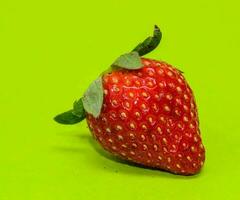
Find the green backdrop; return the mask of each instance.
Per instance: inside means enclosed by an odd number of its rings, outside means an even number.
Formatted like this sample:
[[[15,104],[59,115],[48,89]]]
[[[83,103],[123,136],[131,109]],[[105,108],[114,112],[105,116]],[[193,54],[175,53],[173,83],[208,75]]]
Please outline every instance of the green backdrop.
[[[5,0],[0,2],[0,200],[50,200],[137,199],[189,199],[193,200],[216,199],[239,199],[240,164],[239,91],[239,83],[240,63],[239,59],[240,45],[239,11],[240,5],[237,0],[218,0],[186,1],[150,0],[146,1],[134,0],[76,1],[78,0],[58,1]],[[144,169],[118,162],[101,150],[91,137],[85,122],[74,126],[62,126],[52,120],[54,115],[70,108],[74,100],[79,98],[93,79],[110,65],[119,55],[128,51],[152,33],[154,23],[158,24],[164,33],[160,47],[146,57],[164,60],[178,67],[182,70],[194,90],[199,109],[201,131],[206,150],[206,162],[203,170],[199,175],[187,177],[174,175],[156,170]]]

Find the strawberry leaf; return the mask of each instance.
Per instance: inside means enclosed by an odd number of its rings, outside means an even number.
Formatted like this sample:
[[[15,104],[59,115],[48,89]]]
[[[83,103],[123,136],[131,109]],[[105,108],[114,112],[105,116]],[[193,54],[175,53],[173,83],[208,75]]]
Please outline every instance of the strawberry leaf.
[[[154,27],[154,31],[153,36],[151,36],[146,39],[141,43],[136,46],[132,51],[134,52],[134,51],[138,52],[140,56],[142,56],[150,52],[156,48],[160,42],[161,38],[162,38],[162,34],[158,26],[156,24]]]
[[[84,108],[83,107],[82,98],[79,100],[74,102],[73,109],[70,110],[61,114],[58,115],[53,119],[57,122],[63,124],[75,124],[81,121],[86,117]]]
[[[69,124],[69,125],[78,123],[83,120],[82,119],[82,118],[73,114],[73,110],[70,110],[68,111],[58,115],[54,118],[55,121],[61,124]]]
[[[82,100],[83,106],[86,111],[87,112],[91,114],[95,117],[98,117],[100,114],[103,102],[103,90],[102,81],[102,77],[99,77],[98,79],[91,83],[89,87],[83,96]]]
[[[124,54],[117,58],[113,64],[110,66],[115,67],[116,67],[128,69],[132,70],[139,69],[142,67],[143,67],[143,65],[141,61],[141,59],[138,53],[139,52],[134,51],[129,53]]]
[[[83,105],[82,98],[80,99],[79,100],[74,102],[73,107],[73,114],[79,117],[84,119],[85,117],[85,111]]]

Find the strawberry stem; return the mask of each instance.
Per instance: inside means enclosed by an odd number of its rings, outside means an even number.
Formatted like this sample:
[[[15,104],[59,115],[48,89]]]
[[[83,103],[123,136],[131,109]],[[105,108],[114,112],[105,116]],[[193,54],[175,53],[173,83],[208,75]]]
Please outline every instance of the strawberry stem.
[[[140,56],[146,55],[148,53],[155,49],[159,44],[162,37],[162,34],[158,26],[156,24],[154,27],[154,31],[153,36],[151,36],[147,38],[141,43],[140,43],[131,51],[135,51],[138,52]]]

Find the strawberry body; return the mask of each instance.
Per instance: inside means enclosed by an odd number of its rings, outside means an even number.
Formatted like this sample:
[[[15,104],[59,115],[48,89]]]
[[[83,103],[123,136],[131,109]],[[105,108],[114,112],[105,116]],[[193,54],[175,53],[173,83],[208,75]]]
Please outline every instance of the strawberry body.
[[[180,71],[165,62],[141,58],[144,67],[137,70],[128,70],[124,69],[116,70],[103,76],[103,81],[104,95],[103,106],[99,117],[94,117],[90,114],[86,115],[87,122],[93,135],[105,150],[124,159],[146,166],[157,168],[169,171],[173,173],[186,175],[195,174],[201,169],[205,159],[205,152],[200,135],[198,116],[197,109],[193,93]]]
[[[200,136],[199,123],[197,109],[193,93],[191,89],[183,76],[182,72],[165,62],[148,59],[141,57],[147,54],[156,48],[160,42],[162,37],[162,33],[157,25],[154,25],[153,35],[148,37],[142,42],[137,45],[132,51],[121,55],[111,64],[111,72],[104,73],[91,83],[88,88],[80,99],[74,102],[72,109],[55,116],[54,120],[61,124],[75,124],[80,122],[86,118],[89,127],[94,137],[101,145],[107,151],[126,160],[150,167],[165,170],[176,174],[189,175],[195,174],[199,172],[205,161],[205,150]]]

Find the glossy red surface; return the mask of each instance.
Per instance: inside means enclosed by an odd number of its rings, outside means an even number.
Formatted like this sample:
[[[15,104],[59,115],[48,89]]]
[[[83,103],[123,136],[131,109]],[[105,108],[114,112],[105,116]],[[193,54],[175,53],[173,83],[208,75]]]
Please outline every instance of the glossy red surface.
[[[105,149],[115,155],[127,160],[147,166],[162,169],[179,174],[194,174],[198,172],[203,164],[205,159],[205,151],[201,140],[199,127],[198,116],[195,100],[192,91],[186,81],[181,72],[167,63],[142,58],[144,67],[138,70],[120,70],[104,75],[103,79],[104,93],[104,102],[101,114],[97,119],[87,114],[88,125],[94,136]]]

